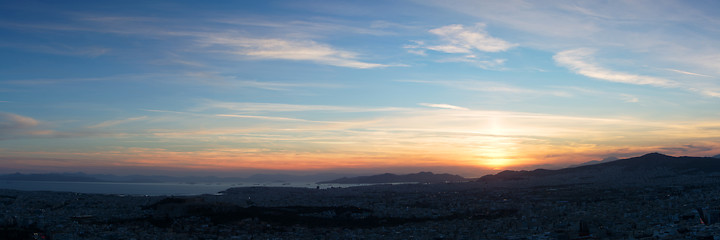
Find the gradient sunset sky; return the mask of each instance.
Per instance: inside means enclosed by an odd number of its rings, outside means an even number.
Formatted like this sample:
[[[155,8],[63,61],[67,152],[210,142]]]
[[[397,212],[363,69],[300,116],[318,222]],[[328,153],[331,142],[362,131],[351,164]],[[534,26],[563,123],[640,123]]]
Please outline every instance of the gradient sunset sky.
[[[654,151],[671,155],[712,156],[720,152],[720,1],[512,1],[486,1],[3,1],[0,6],[0,165],[1,172],[53,172],[84,171],[94,173],[220,173],[349,171],[410,172],[425,170],[471,175],[484,169],[528,169],[565,166],[610,157],[631,157]]]

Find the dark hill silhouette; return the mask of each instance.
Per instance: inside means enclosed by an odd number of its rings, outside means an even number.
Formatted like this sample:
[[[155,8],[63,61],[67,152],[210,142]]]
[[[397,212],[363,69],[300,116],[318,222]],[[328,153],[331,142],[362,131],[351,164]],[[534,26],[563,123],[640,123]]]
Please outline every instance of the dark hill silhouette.
[[[479,181],[505,180],[516,180],[540,177],[565,176],[573,176],[576,178],[600,178],[604,175],[614,174],[616,176],[641,176],[646,175],[650,176],[667,175],[682,175],[704,173],[720,173],[720,159],[711,157],[687,157],[689,156],[675,157],[657,153],[650,153],[642,156],[591,165],[573,167],[556,170],[539,169],[531,171],[516,171],[508,170],[492,175],[488,175],[480,178]]]
[[[399,175],[388,173],[378,175],[354,177],[350,178],[345,177],[338,179],[328,181],[318,182],[320,184],[332,183],[345,184],[363,184],[386,183],[416,182],[423,183],[432,183],[455,182],[463,182],[469,180],[457,175],[447,174],[435,174],[431,172],[422,172],[418,173],[403,175]]]
[[[592,165],[596,164],[609,162],[619,160],[619,158],[615,157],[607,157],[601,160],[594,160],[582,163],[581,164],[571,165],[568,167],[566,168],[570,168],[583,166]]]

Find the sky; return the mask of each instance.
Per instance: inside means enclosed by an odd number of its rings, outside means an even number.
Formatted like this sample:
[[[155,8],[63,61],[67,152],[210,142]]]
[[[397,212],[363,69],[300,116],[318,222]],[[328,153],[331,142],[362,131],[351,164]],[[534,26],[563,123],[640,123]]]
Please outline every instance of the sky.
[[[216,174],[223,175],[275,172],[307,173],[333,171],[397,172],[436,171],[472,176],[504,169],[554,168],[613,157],[631,157],[654,151],[677,156],[709,156],[720,154],[720,18],[718,1],[426,1],[6,1],[0,2],[0,164],[0,172],[51,172]]]

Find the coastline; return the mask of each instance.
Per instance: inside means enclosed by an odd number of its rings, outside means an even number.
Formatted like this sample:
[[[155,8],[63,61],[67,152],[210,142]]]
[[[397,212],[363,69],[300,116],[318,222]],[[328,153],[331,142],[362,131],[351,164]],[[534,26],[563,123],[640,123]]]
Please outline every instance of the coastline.
[[[187,196],[207,194],[216,194],[227,189],[237,187],[284,187],[317,188],[324,189],[328,188],[347,187],[368,185],[370,184],[319,184],[307,182],[241,182],[237,183],[231,182],[186,183],[180,182],[139,183],[129,182],[70,182],[48,181],[28,181],[4,180],[0,182],[0,189],[9,189],[25,191],[46,191],[69,192],[92,194],[110,194],[148,196]]]

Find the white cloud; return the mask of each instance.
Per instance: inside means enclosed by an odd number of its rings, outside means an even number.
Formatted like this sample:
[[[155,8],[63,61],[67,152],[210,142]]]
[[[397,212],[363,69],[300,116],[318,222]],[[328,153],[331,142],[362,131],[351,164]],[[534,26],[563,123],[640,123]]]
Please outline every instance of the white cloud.
[[[102,133],[83,131],[60,131],[45,129],[42,128],[41,122],[33,118],[12,113],[0,112],[0,140],[31,138],[56,138],[79,137],[98,136]]]
[[[474,26],[467,28],[459,24],[445,26],[428,31],[442,38],[443,44],[438,45],[428,46],[425,48],[432,50],[449,53],[469,53],[475,50],[486,52],[498,52],[505,51],[515,46],[515,45],[501,39],[490,36],[485,30],[485,24],[479,23]]]
[[[410,49],[406,51],[413,54],[424,56],[427,56],[427,52],[426,54],[425,50],[419,49],[421,50],[415,49]]]
[[[585,48],[568,50],[557,53],[553,58],[558,64],[568,68],[578,74],[593,78],[607,81],[616,82],[639,85],[650,85],[664,87],[672,87],[677,86],[677,83],[671,80],[655,77],[624,73],[606,69],[593,62],[593,58],[594,50]]]
[[[280,117],[262,116],[248,115],[228,114],[217,114],[214,116],[225,117],[237,118],[256,119],[266,120],[285,121],[295,121],[306,122],[310,122],[310,121],[302,119],[294,118]]]
[[[538,1],[516,0],[483,0],[431,1],[419,0],[417,2],[451,10],[458,14],[470,16],[499,28],[510,29],[513,33],[513,41],[525,47],[555,52],[567,49],[590,46],[600,49],[609,49],[623,53],[623,57],[651,66],[662,68],[681,68],[685,71],[710,75],[720,75],[720,39],[716,36],[720,29],[720,19],[707,4],[689,4],[685,1],[614,1],[610,2],[594,1]]]
[[[705,95],[713,97],[720,98],[720,91],[706,90],[697,90],[700,92]]]
[[[128,119],[114,120],[106,121],[87,127],[90,128],[101,128],[113,126],[130,122],[135,121],[142,120],[148,118],[145,116],[140,116],[142,117],[126,118]]]
[[[338,34],[340,33],[372,35],[377,36],[385,36],[399,34],[394,30],[401,29],[411,28],[401,24],[382,21],[373,21],[368,27],[366,22],[359,22],[348,21],[344,19],[330,18],[314,18],[311,20],[292,20],[278,19],[273,17],[253,16],[251,17],[237,17],[217,19],[210,19],[210,21],[239,26],[244,28],[248,26],[253,27],[260,27],[275,30],[282,33],[286,36],[301,36],[310,38],[326,36],[329,34]]]
[[[627,94],[621,94],[620,96],[622,97],[624,101],[632,103],[636,103],[639,102],[639,98],[635,96]]]
[[[674,72],[683,74],[688,75],[695,76],[708,77],[712,77],[712,76],[696,73],[685,71],[680,70],[676,69],[671,69],[669,68],[665,70],[668,70]]]
[[[339,88],[344,86],[337,84],[326,84],[307,82],[297,83],[277,82],[250,80],[239,79],[235,76],[226,76],[216,72],[188,72],[183,74],[183,77],[187,77],[190,81],[208,85],[229,88],[253,88],[276,91],[288,91],[300,88]]]
[[[229,53],[239,55],[262,59],[301,60],[306,60],[334,66],[365,69],[370,68],[388,67],[389,65],[365,62],[357,60],[358,54],[354,52],[339,50],[327,45],[308,40],[291,40],[272,38],[250,38],[238,36],[212,36],[201,38],[201,42],[208,46],[219,46]]]
[[[402,111],[407,109],[392,107],[377,108],[359,107],[343,106],[321,105],[308,105],[292,104],[270,103],[240,102],[226,102],[207,100],[201,107],[193,110],[200,111],[211,109],[226,109],[241,112],[293,112],[316,111],[341,112],[385,112]]]
[[[32,118],[19,115],[11,113],[6,113],[0,112],[0,131],[9,130],[13,130],[31,128],[36,126],[40,123],[38,121]]]
[[[608,97],[617,100],[621,100],[625,102],[634,103],[640,102],[640,100],[637,96],[629,94],[609,91],[602,91],[595,89],[584,88],[575,86],[559,86],[558,89],[565,89],[576,94],[572,95],[590,96],[599,97]]]
[[[569,97],[573,95],[564,91],[548,90],[541,90],[522,88],[502,83],[486,81],[476,81],[472,80],[460,81],[447,81],[409,80],[399,80],[399,82],[405,82],[427,84],[437,85],[465,90],[482,92],[505,93],[509,94],[532,95],[550,95],[560,97]]]
[[[419,105],[424,106],[436,108],[450,109],[455,110],[469,110],[468,108],[462,107],[457,106],[448,104],[441,104],[423,103],[419,103]]]
[[[466,56],[450,58],[446,58],[438,60],[437,62],[463,62],[470,63],[480,68],[485,69],[502,69],[503,64],[506,62],[506,59],[502,59],[482,60],[478,59],[476,55],[466,55]]]
[[[427,50],[445,53],[456,54],[449,57],[438,59],[437,62],[463,62],[470,63],[484,69],[501,69],[502,65],[505,63],[506,59],[489,59],[479,54],[483,52],[502,52],[516,46],[518,44],[513,44],[501,39],[490,36],[485,30],[485,24],[479,23],[469,28],[459,24],[449,25],[434,29],[429,30],[429,32],[440,37],[439,43],[433,44],[429,44],[424,41],[411,40],[412,44],[404,46],[407,52],[418,55],[427,56]]]
[[[631,84],[640,85],[647,85],[663,87],[677,88],[699,93],[711,97],[720,97],[720,92],[716,91],[717,88],[712,85],[704,87],[698,87],[698,83],[686,82],[678,82],[663,78],[633,74],[615,71],[604,68],[593,62],[593,55],[595,51],[591,49],[581,48],[578,49],[568,50],[557,53],[553,58],[558,64],[568,68],[578,74],[593,78],[607,81]],[[704,75],[688,72],[672,69],[667,69],[687,75],[697,75],[704,76]]]

